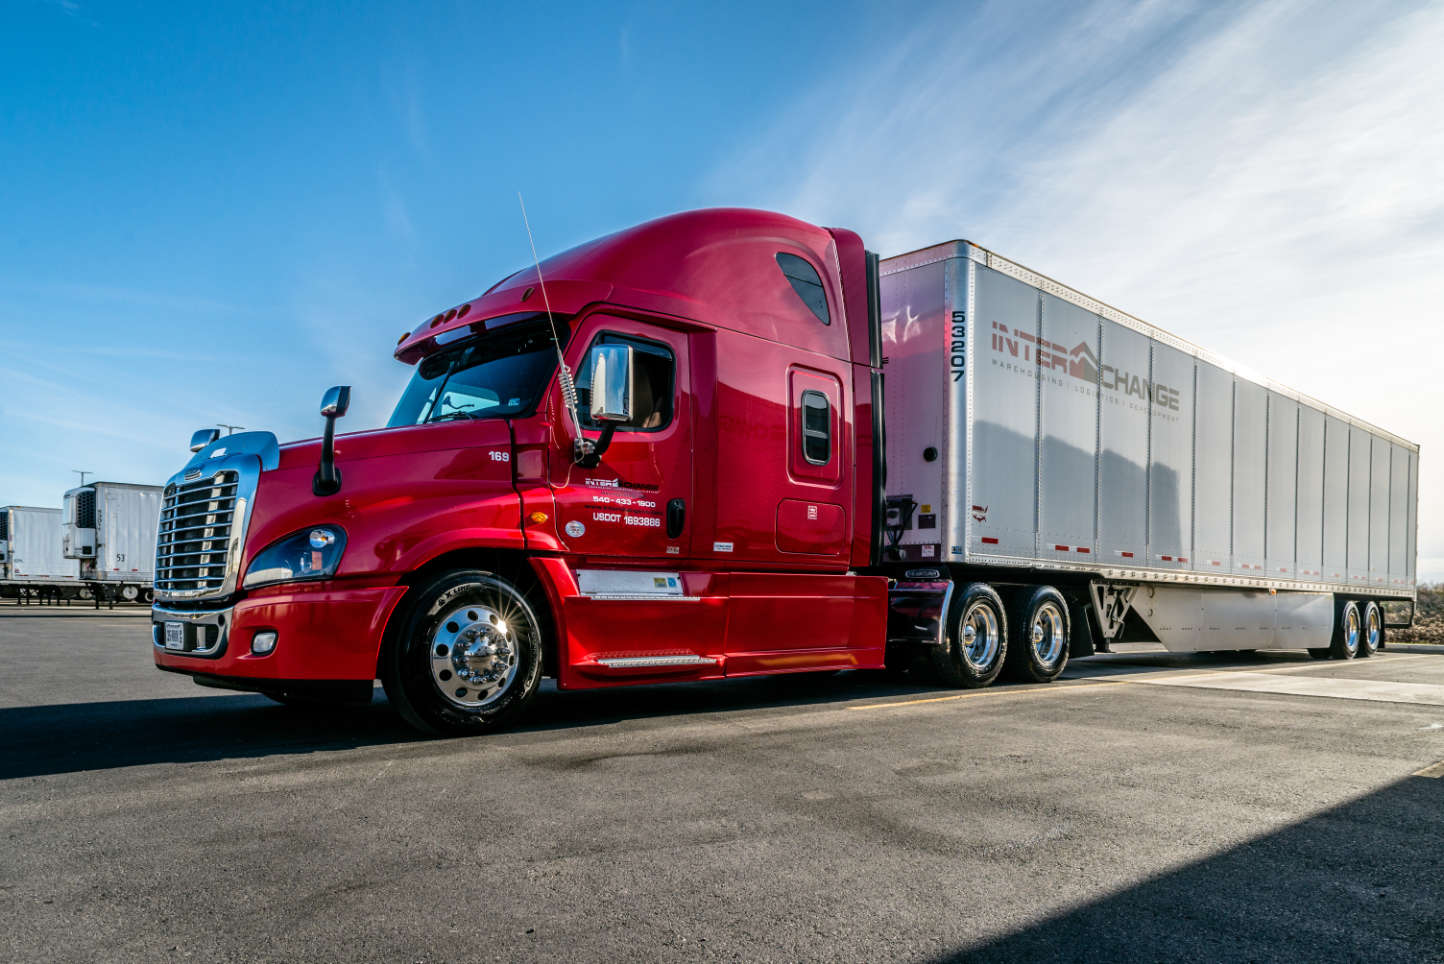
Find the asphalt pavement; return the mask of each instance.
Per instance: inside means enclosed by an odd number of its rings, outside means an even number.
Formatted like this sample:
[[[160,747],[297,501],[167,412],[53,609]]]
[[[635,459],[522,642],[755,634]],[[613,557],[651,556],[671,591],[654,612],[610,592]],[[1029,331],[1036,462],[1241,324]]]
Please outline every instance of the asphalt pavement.
[[[379,690],[373,706],[342,712],[298,712],[253,695],[207,690],[152,668],[146,613],[0,607],[0,949],[5,960],[777,960],[1444,960],[1444,649],[1404,645],[1353,663],[1316,662],[1297,652],[1228,659],[1171,655],[1150,647],[1074,663],[1061,682],[960,692],[855,673],[561,694],[548,687],[520,728],[485,738],[421,740],[392,717]]]

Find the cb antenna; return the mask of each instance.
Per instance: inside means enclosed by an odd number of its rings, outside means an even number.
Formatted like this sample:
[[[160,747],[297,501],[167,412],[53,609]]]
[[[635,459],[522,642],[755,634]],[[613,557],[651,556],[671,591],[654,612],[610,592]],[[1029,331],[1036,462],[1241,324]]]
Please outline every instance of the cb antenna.
[[[559,379],[563,401],[576,433],[576,444],[579,455],[584,444],[578,413],[577,393],[572,373],[565,360],[557,328],[549,304],[549,300],[522,194],[519,190],[518,197],[539,283],[543,297],[544,306],[553,337],[559,363]]]

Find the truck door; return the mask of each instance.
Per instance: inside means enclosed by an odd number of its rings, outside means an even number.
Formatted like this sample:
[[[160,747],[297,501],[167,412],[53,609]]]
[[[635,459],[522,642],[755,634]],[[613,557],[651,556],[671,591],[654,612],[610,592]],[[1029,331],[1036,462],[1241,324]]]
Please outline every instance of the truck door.
[[[609,315],[594,315],[580,322],[566,356],[575,367],[584,436],[596,440],[602,428],[588,420],[592,373],[586,361],[593,345],[622,343],[631,346],[635,376],[631,422],[616,429],[597,466],[587,469],[574,463],[570,425],[555,417],[549,469],[560,538],[575,555],[572,561],[580,594],[564,600],[563,680],[572,671],[594,680],[707,678],[721,676],[727,602],[716,573],[686,569],[696,525],[693,476],[694,415],[688,334],[659,326]]]
[[[691,516],[693,512],[692,420],[687,334],[616,316],[592,315],[580,325],[569,355],[577,370],[580,415],[585,436],[596,440],[602,427],[588,420],[591,375],[588,359],[592,345],[624,343],[632,348],[636,372],[633,421],[616,429],[609,446],[596,467],[584,468],[572,462],[570,426],[558,423],[550,470],[560,531],[571,550],[632,567],[644,561],[673,564],[691,554]]]

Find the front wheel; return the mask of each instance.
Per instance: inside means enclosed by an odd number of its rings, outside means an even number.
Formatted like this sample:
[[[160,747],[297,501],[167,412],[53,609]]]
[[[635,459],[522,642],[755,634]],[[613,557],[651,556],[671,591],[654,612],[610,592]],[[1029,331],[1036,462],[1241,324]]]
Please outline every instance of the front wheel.
[[[984,583],[969,584],[952,607],[946,646],[934,648],[930,653],[933,673],[938,681],[948,686],[968,688],[986,687],[996,679],[1003,667],[1008,650],[1008,625],[1002,600],[992,587]]]
[[[383,659],[382,680],[388,699],[408,723],[421,731],[434,734],[474,734],[498,729],[514,720],[535,696],[541,680],[543,635],[541,623],[526,592],[498,574],[477,570],[452,570],[438,575],[419,589]]]

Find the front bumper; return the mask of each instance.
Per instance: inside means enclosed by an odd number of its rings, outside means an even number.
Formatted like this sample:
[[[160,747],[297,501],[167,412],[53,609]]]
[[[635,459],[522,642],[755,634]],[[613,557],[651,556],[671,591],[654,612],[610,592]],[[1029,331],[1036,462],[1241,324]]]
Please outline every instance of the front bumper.
[[[407,588],[400,585],[334,589],[334,584],[280,586],[259,592],[225,608],[184,610],[158,604],[152,608],[153,659],[159,668],[215,679],[297,681],[373,680],[385,625]],[[251,642],[256,633],[269,630],[279,634],[274,650],[263,655],[252,654]],[[182,625],[182,650],[166,648],[166,622]]]

